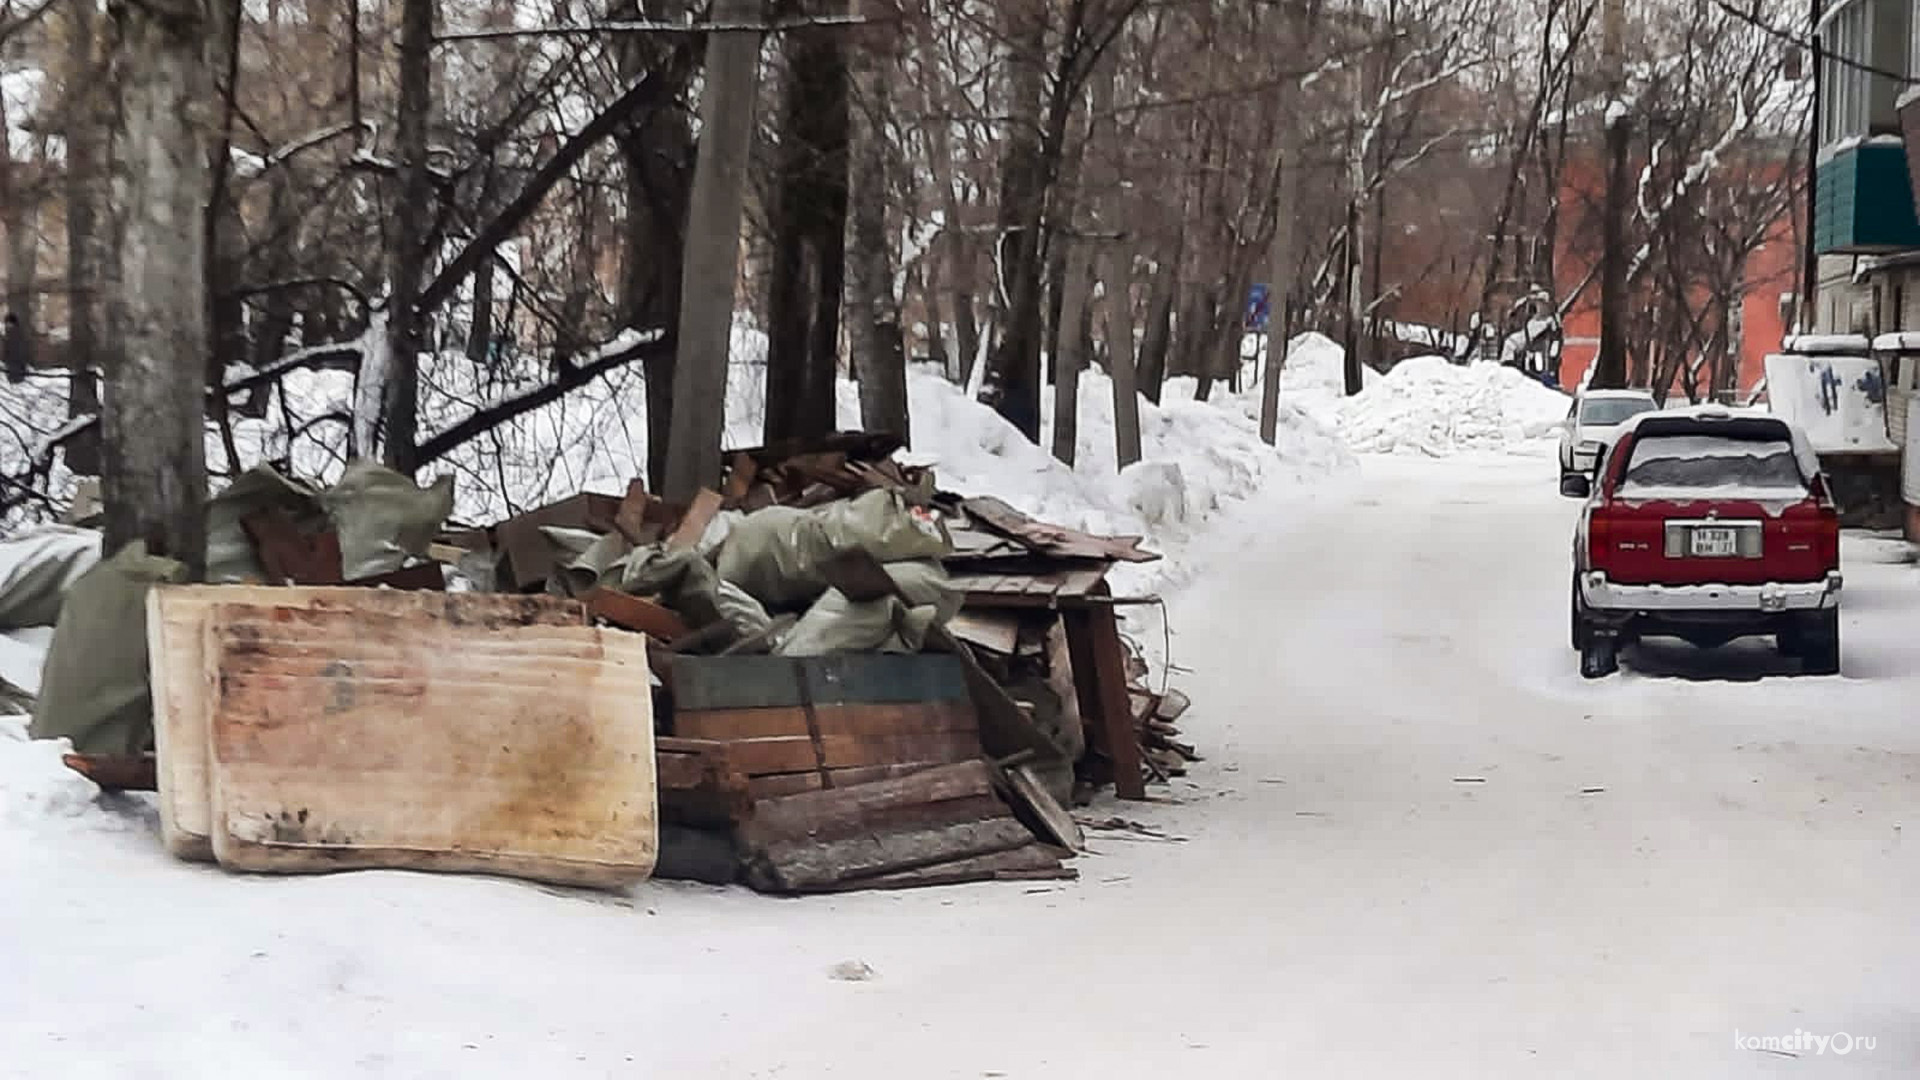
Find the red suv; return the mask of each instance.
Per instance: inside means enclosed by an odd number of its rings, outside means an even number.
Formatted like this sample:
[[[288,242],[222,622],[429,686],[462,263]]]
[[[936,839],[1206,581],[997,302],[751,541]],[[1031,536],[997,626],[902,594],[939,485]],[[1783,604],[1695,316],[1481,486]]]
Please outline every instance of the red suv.
[[[1840,666],[1839,615],[1842,581],[1839,565],[1839,519],[1817,460],[1802,432],[1778,417],[1703,407],[1644,414],[1628,422],[1592,476],[1573,474],[1562,479],[1562,495],[1587,498],[1574,543],[1570,633],[1586,678],[1599,678],[1618,670],[1617,649],[1642,635],[1676,636],[1700,647],[1715,647],[1741,636],[1773,635],[1782,654],[1800,658],[1804,673],[1836,674]]]

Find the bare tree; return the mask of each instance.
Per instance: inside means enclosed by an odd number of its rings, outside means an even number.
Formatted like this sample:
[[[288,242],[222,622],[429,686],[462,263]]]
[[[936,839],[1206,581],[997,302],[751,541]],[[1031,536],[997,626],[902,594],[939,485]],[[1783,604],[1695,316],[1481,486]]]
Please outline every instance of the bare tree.
[[[113,24],[114,147],[114,194],[119,212],[116,273],[110,293],[110,347],[104,419],[106,543],[110,551],[132,540],[145,540],[150,551],[180,560],[197,579],[205,565],[203,368],[207,345],[203,213],[210,192],[204,134],[211,84],[204,48],[213,26],[205,0],[134,3],[116,0],[108,8]]]
[[[395,470],[411,476],[418,467],[419,356],[426,341],[419,297],[430,253],[428,237],[433,192],[428,160],[428,125],[433,105],[432,45],[435,11],[435,0],[402,0],[397,133],[401,185],[387,253],[390,271],[385,364],[362,369],[362,379],[374,378],[377,398],[384,403],[385,436],[384,461]],[[360,453],[371,454],[373,446],[361,446]]]
[[[906,356],[887,209],[892,193],[889,140],[893,112],[891,82],[898,74],[891,57],[881,52],[883,38],[876,34],[856,44],[852,69],[851,218],[848,231],[847,329],[852,368],[859,385],[862,427],[870,431],[888,431],[910,439],[911,427],[906,375]]]
[[[848,214],[847,163],[849,132],[848,65],[839,28],[813,27],[792,31],[784,37],[785,79],[772,226],[766,402],[766,437],[771,440],[824,435],[834,430],[840,309],[845,278],[845,245]]]

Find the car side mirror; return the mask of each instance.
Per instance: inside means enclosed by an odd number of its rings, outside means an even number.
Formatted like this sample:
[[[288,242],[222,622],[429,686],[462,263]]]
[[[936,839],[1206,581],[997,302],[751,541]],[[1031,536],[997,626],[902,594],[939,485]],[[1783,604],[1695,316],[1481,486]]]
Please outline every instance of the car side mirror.
[[[1565,497],[1585,499],[1592,494],[1592,480],[1588,475],[1575,473],[1563,476],[1560,481],[1560,493]]]

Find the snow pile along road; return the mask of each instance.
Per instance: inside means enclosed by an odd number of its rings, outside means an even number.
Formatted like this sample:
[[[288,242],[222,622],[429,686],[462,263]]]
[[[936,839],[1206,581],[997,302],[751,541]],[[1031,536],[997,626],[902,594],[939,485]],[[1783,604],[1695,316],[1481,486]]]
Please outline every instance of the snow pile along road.
[[[1000,416],[933,372],[913,370],[909,378],[914,448],[908,459],[934,468],[941,486],[963,495],[993,495],[1042,520],[1095,533],[1145,535],[1148,547],[1166,556],[1161,562],[1115,568],[1115,591],[1150,591],[1175,585],[1190,575],[1184,552],[1221,513],[1259,492],[1306,486],[1354,471],[1355,461],[1337,434],[1291,403],[1281,405],[1276,445],[1269,447],[1259,439],[1257,393],[1229,394],[1220,385],[1207,403],[1192,400],[1197,386],[1192,379],[1169,380],[1159,405],[1140,400],[1142,460],[1121,471],[1117,467],[1112,384],[1103,372],[1091,369],[1080,378],[1075,465],[1069,467],[1026,439]],[[857,424],[857,388],[841,384],[841,426]],[[1045,403],[1044,444],[1051,446],[1053,411],[1050,397]]]
[[[1439,457],[1465,451],[1536,452],[1536,441],[1550,437],[1570,406],[1567,395],[1531,380],[1514,369],[1494,364],[1455,365],[1443,357],[1420,357],[1401,362],[1385,377],[1339,407],[1339,425],[1349,445],[1357,452],[1418,452]]]

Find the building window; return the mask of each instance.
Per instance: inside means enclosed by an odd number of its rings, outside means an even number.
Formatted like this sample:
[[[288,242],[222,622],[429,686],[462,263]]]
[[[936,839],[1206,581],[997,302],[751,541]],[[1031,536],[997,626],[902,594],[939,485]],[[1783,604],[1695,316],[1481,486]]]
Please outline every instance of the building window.
[[[1871,111],[1872,76],[1866,68],[1872,61],[1872,0],[1851,0],[1845,8],[1832,14],[1822,35],[1826,53],[1822,74],[1821,142],[1829,145],[1850,137],[1862,137],[1868,134]]]

